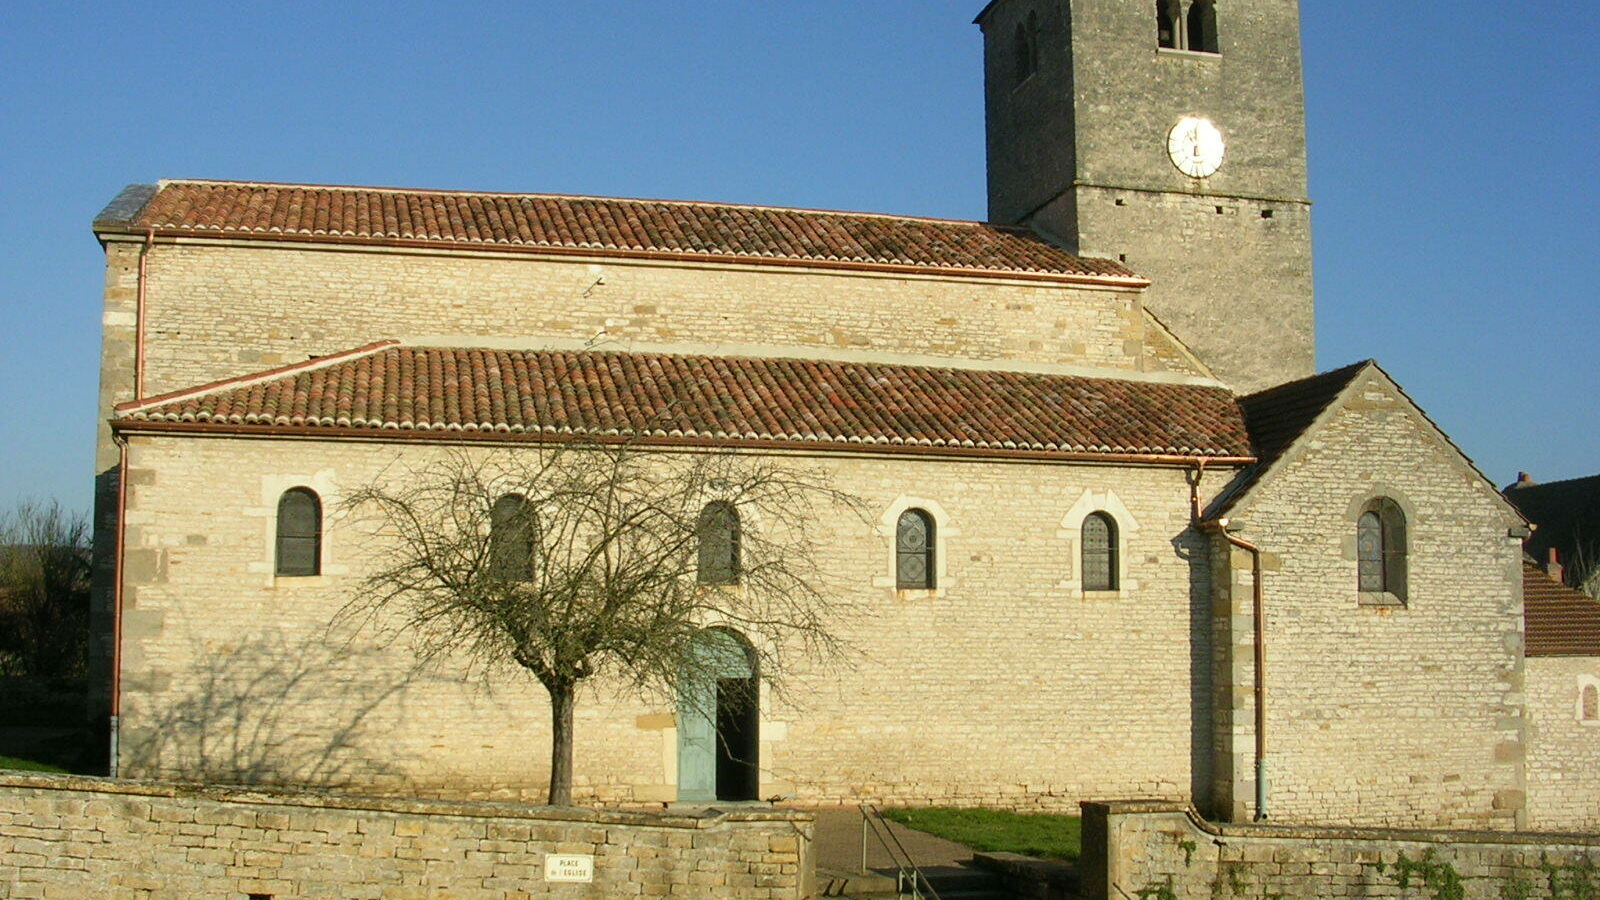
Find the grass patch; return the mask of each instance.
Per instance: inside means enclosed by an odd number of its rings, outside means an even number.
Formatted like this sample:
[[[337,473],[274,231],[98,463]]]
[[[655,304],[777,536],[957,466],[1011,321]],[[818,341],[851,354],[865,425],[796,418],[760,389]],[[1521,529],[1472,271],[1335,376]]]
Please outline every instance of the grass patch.
[[[962,809],[934,807],[886,809],[882,811],[885,818],[903,825],[963,844],[980,851],[1017,853],[1037,857],[1075,862],[1081,853],[1081,818],[1075,815],[1055,814],[1028,814],[986,809]]]
[[[67,773],[67,769],[48,763],[31,760],[0,755],[0,770],[33,771],[51,773]]]

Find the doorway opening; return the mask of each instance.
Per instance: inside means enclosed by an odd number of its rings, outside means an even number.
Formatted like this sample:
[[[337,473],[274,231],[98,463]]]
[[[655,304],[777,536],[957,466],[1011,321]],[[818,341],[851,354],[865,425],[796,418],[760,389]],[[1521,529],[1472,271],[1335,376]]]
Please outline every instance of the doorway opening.
[[[743,637],[732,631],[718,628],[705,630],[697,642],[694,664],[680,685],[678,709],[678,798],[684,802],[746,801],[759,799],[759,680],[753,651]]]

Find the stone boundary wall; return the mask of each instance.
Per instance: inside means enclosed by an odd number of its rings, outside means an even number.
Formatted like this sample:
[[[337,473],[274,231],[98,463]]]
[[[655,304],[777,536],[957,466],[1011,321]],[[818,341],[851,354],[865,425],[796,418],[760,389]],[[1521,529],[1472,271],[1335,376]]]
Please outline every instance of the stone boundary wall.
[[[1427,898],[1431,900],[1575,900],[1600,896],[1600,835],[1213,824],[1201,819],[1185,804],[1161,801],[1084,802],[1083,851],[1079,866],[1083,897],[1098,900],[1188,900],[1192,898]]]
[[[450,803],[197,787],[64,776],[2,774],[0,780],[0,896],[4,900],[184,900],[201,897],[231,900],[307,900],[317,898],[512,900],[670,896],[799,900],[811,895],[813,819],[803,814],[765,809],[669,815],[479,803]],[[549,853],[593,856],[592,883],[547,882],[545,866]]]

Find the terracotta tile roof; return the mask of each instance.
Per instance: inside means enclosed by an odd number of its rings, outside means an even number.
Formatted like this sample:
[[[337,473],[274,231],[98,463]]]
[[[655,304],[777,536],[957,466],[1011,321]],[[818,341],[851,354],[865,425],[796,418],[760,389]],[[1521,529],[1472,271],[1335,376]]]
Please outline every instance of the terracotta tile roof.
[[[1523,570],[1525,614],[1525,656],[1600,656],[1600,602],[1551,578],[1535,564],[1525,561]]]
[[[202,181],[168,181],[156,186],[129,186],[96,220],[97,231],[258,239],[443,247],[490,247],[531,251],[699,259],[717,258],[824,266],[916,268],[987,274],[1147,283],[1116,262],[1076,257],[1025,229],[965,221],[712,203],[548,195]]]
[[[1535,559],[1546,559],[1551,549],[1557,550],[1560,562],[1566,567],[1568,584],[1582,584],[1600,563],[1600,495],[1600,475],[1543,483],[1520,482],[1505,489],[1503,494],[1536,528],[1525,543],[1524,550]]]
[[[1375,362],[1366,360],[1323,373],[1283,384],[1243,397],[1239,401],[1258,461],[1216,506],[1210,515],[1217,515],[1226,511],[1249,490],[1316,420],[1362,370]]]
[[[1248,459],[1249,444],[1236,400],[1225,388],[1070,376],[792,359],[691,356],[641,353],[419,348],[385,343],[280,370],[120,406],[118,427],[265,427],[409,437],[582,435],[602,439],[624,435],[649,442],[815,447],[985,455],[1112,456],[1152,455]]]

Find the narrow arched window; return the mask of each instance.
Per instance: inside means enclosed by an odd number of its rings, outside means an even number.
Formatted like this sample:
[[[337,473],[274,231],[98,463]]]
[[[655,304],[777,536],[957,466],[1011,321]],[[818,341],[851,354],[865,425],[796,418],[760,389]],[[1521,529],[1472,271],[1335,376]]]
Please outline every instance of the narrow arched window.
[[[1158,41],[1158,47],[1172,49],[1179,49],[1179,27],[1180,17],[1178,0],[1155,0]]]
[[[1376,498],[1366,504],[1357,521],[1356,543],[1358,567],[1358,589],[1364,593],[1387,593],[1402,601],[1407,596],[1407,533],[1405,517],[1397,503],[1387,498]]]
[[[1195,0],[1189,8],[1187,20],[1187,49],[1198,52],[1219,53],[1219,49],[1216,10],[1213,0]]]
[[[321,515],[320,502],[316,493],[308,488],[298,487],[284,492],[278,504],[276,530],[276,554],[275,573],[280,576],[314,576],[320,574]]]
[[[533,571],[534,527],[532,510],[524,497],[513,493],[498,498],[490,509],[490,523],[488,573],[492,579],[511,582],[531,580]]]
[[[698,581],[703,584],[720,585],[732,585],[740,582],[740,523],[737,511],[729,502],[717,501],[706,505],[701,512],[697,524],[698,558]]]
[[[1015,75],[1018,83],[1024,81],[1037,71],[1039,66],[1038,33],[1038,18],[1036,12],[1030,12],[1026,20],[1018,23],[1014,38]]]
[[[1105,512],[1096,512],[1085,518],[1082,527],[1081,555],[1082,559],[1083,589],[1087,591],[1104,591],[1117,590],[1117,538],[1115,521]]]
[[[1580,697],[1580,721],[1591,722],[1600,721],[1600,687],[1591,684],[1582,687]]]
[[[936,587],[935,545],[935,527],[933,519],[925,510],[912,508],[902,513],[898,519],[896,533],[896,580],[898,589],[932,589]]]

